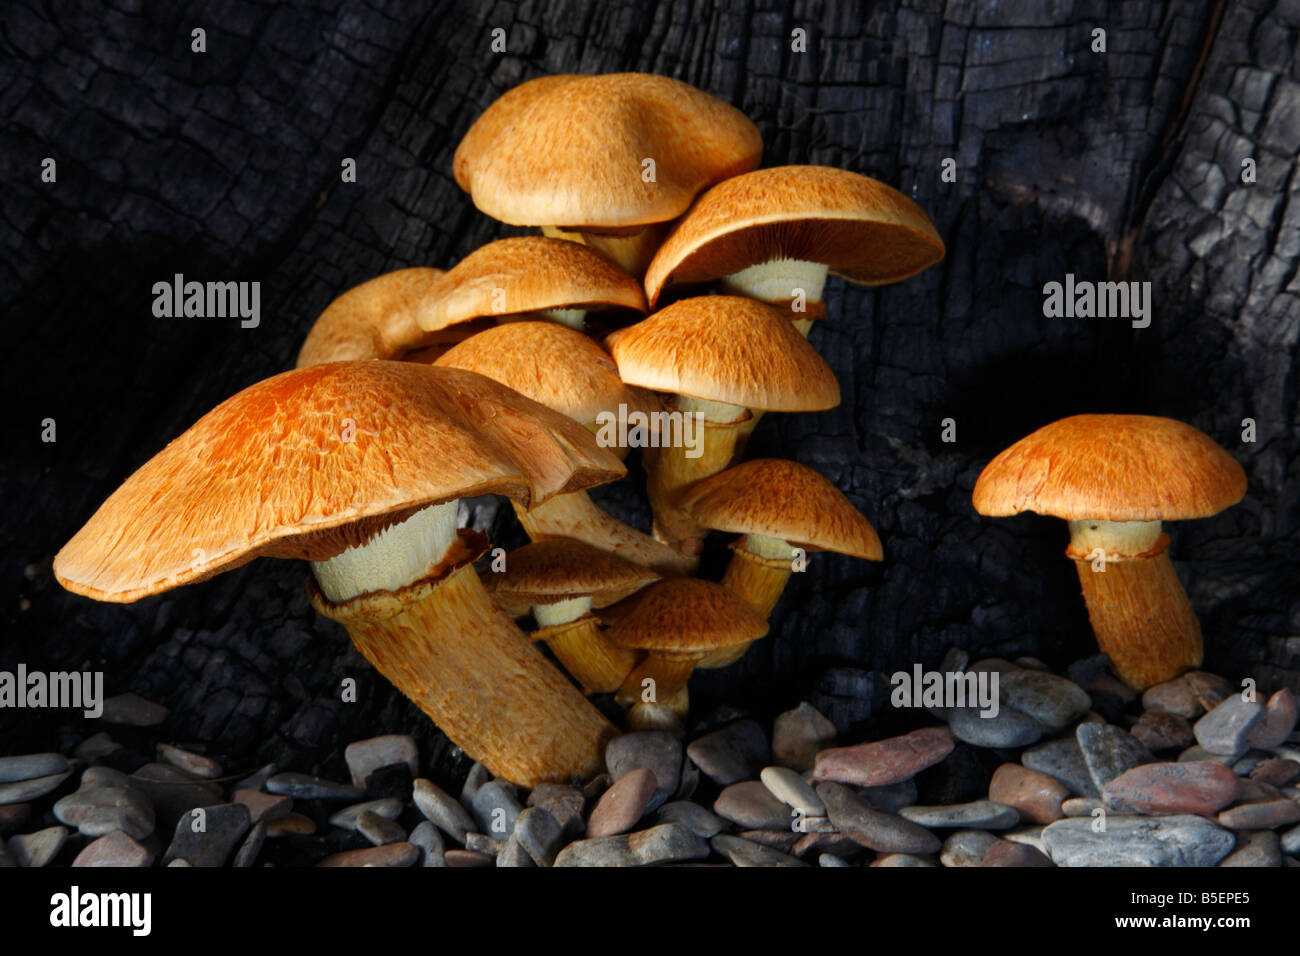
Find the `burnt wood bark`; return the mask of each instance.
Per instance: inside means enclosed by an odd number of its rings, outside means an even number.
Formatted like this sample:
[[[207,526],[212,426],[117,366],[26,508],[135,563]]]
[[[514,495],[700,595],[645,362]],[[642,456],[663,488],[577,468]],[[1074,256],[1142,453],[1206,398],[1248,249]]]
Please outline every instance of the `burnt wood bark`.
[[[766,164],[821,163],[857,170],[897,186],[930,212],[949,248],[941,265],[901,285],[871,291],[830,281],[827,320],[811,336],[839,376],[845,402],[826,414],[764,417],[748,454],[790,456],[826,473],[875,523],[887,555],[880,566],[820,554],[789,586],[765,639],[734,667],[696,677],[697,713],[725,701],[767,718],[809,696],[847,731],[880,709],[884,675],[917,662],[933,668],[953,644],[979,655],[1035,654],[1058,668],[1095,652],[1061,522],[1049,518],[980,519],[969,504],[974,479],[991,455],[1045,422],[1080,411],[1148,412],[1186,419],[1223,443],[1248,470],[1248,499],[1216,519],[1173,526],[1173,558],[1204,625],[1209,669],[1300,691],[1300,517],[1296,379],[1300,195],[1300,78],[1294,52],[1300,5],[1292,0],[1167,0],[1163,2],[906,0],[865,3],[458,2],[103,4],[14,2],[0,8],[0,248],[5,448],[0,484],[0,668],[104,669],[110,693],[131,690],[172,707],[168,736],[224,754],[233,768],[270,760],[341,775],[343,744],[378,732],[415,731],[438,777],[463,771],[444,738],[352,649],[341,627],[314,616],[303,594],[304,565],[264,560],[206,583],[124,607],[67,595],[50,575],[51,556],[133,469],[228,394],[290,366],[313,317],[338,293],[378,273],[411,265],[445,266],[509,230],[479,214],[450,178],[451,152],[476,115],[509,86],[544,73],[640,70],[679,77],[740,106],[763,132]],[[1065,275],[1152,281],[1155,320],[1143,331],[1118,320],[1044,319],[1041,286]],[[155,319],[151,286],[172,276],[262,282],[262,324],[245,330],[234,320]],[[101,727],[58,712],[0,713],[0,751],[21,752],[70,744]],[[635,479],[595,496],[641,528],[649,524]],[[478,502],[473,517],[507,547],[523,540],[507,511]],[[359,703],[339,701],[341,678],[358,679]],[[340,182],[342,158],[357,159],[357,183]],[[724,555],[715,541],[703,567],[718,575]],[[506,29],[507,53],[490,52],[492,28]],[[41,182],[42,158],[57,160],[57,183]],[[41,442],[42,419],[56,420],[57,443]],[[793,29],[807,30],[807,53],[791,51]],[[957,442],[940,440],[943,418],[956,419]],[[206,29],[206,53],[191,52],[193,28]],[[1257,421],[1258,442],[1240,441],[1246,417]],[[1091,52],[1095,27],[1106,29],[1106,53]],[[941,181],[943,159],[956,160],[957,182]],[[1244,158],[1255,159],[1257,182],[1241,181]]]

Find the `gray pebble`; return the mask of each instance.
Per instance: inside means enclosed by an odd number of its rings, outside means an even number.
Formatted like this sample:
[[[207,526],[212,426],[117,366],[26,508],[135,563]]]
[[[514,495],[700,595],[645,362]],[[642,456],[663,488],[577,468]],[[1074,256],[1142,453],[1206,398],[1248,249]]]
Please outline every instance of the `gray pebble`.
[[[825,815],[825,807],[809,783],[799,774],[788,768],[777,766],[770,766],[763,769],[760,775],[760,779],[769,792],[788,807],[801,810],[804,816],[816,817]]]
[[[737,867],[807,867],[805,862],[780,851],[737,837],[719,833],[710,840],[713,850],[726,857]]]
[[[115,830],[122,830],[137,840],[143,840],[153,832],[155,827],[155,816],[153,808],[147,798],[134,787],[91,786],[83,788],[56,801],[53,810],[55,817],[63,823],[77,828],[82,835],[93,837],[101,836]]]
[[[896,813],[901,807],[916,805],[918,798],[918,790],[914,778],[883,786],[860,788],[858,794],[874,808]]]
[[[606,748],[605,757],[608,770],[615,782],[637,769],[648,769],[656,776],[657,788],[647,808],[647,812],[655,810],[673,796],[680,786],[683,757],[682,743],[677,737],[664,731],[644,731],[625,734],[610,741]]]
[[[52,826],[33,833],[11,837],[8,842],[8,853],[19,866],[29,868],[43,867],[55,858],[66,842],[68,834],[67,828],[63,826]]]
[[[7,783],[0,784],[0,806],[25,802],[44,796],[59,787],[72,773],[70,769],[63,772]]]
[[[1237,848],[1217,864],[1220,867],[1244,867],[1273,868],[1282,866],[1282,850],[1277,832],[1269,830],[1238,834]]]
[[[1300,855],[1300,826],[1296,826],[1288,830],[1281,835],[1281,847],[1284,852],[1289,855]]]
[[[360,812],[356,819],[356,830],[375,846],[380,846],[395,843],[406,842],[407,834],[403,827],[393,820],[367,809]]]
[[[66,758],[56,753],[39,753],[20,756],[0,757],[0,784],[16,782],[62,774],[71,769]]]
[[[1038,721],[1051,733],[1063,730],[1090,710],[1091,701],[1089,694],[1071,680],[1038,670],[1019,668],[1002,672],[999,677],[999,697],[1002,703],[1030,716]]]
[[[657,819],[663,823],[680,823],[685,825],[698,837],[708,839],[723,831],[727,826],[726,821],[700,805],[687,801],[674,801],[664,805],[658,810]]]
[[[172,840],[163,859],[165,866],[179,858],[187,860],[194,867],[219,867],[225,865],[231,854],[251,829],[251,818],[247,807],[242,804],[225,804],[192,811],[178,821]],[[203,830],[195,829],[202,824]]]
[[[952,828],[994,830],[1001,830],[1016,826],[1019,822],[1019,813],[1011,807],[989,800],[978,800],[969,803],[937,806],[914,806],[902,808],[899,812],[900,817],[928,828],[945,829]]]
[[[306,774],[286,772],[275,774],[266,781],[266,789],[268,793],[286,795],[299,799],[312,799],[350,801],[355,801],[365,797],[365,792],[362,788],[326,780]]]
[[[345,747],[344,756],[353,785],[364,788],[368,777],[376,770],[386,766],[405,764],[410,770],[412,777],[418,775],[418,749],[412,736],[395,734],[375,737],[354,742]]]
[[[511,784],[502,780],[493,780],[479,786],[475,791],[471,801],[470,810],[482,831],[495,839],[506,840],[512,832],[516,821],[524,808],[517,799],[515,790]]]
[[[497,856],[496,865],[500,867],[522,868],[533,867],[535,863],[527,851],[518,841],[516,830],[503,844]]]
[[[714,802],[713,809],[715,814],[749,829],[790,831],[791,823],[796,818],[792,809],[774,796],[762,782],[750,780],[733,784],[724,788]]]
[[[697,839],[685,825],[673,823],[663,824],[630,834],[622,834],[578,841],[567,846],[557,855],[555,867],[578,866],[635,866],[691,860],[700,857]]]
[[[700,770],[721,786],[756,778],[763,767],[770,763],[770,753],[766,737],[761,727],[750,718],[735,721],[692,742],[687,748],[687,754]]]
[[[581,836],[586,831],[583,816],[586,800],[585,795],[575,787],[550,783],[542,783],[532,790],[526,802],[527,807],[537,807],[544,810],[561,826],[566,843]]]
[[[414,781],[413,792],[413,799],[421,813],[455,841],[464,846],[467,833],[475,829],[477,825],[472,817],[459,802],[427,779],[420,778]]]
[[[841,857],[831,853],[822,852],[818,857],[818,865],[821,867],[849,867],[852,865]]]
[[[249,868],[254,865],[266,838],[267,823],[260,821],[253,825],[248,834],[239,847],[231,864],[235,868]]]
[[[1241,694],[1235,693],[1225,698],[1221,703],[1196,722],[1193,729],[1197,742],[1209,752],[1221,755],[1243,755],[1249,747],[1247,740],[1251,731],[1265,716],[1265,707],[1258,702],[1243,700]]]
[[[963,830],[951,834],[945,841],[941,849],[940,858],[942,865],[949,867],[978,867],[988,849],[998,841],[997,837],[987,831]]]
[[[548,867],[554,865],[556,856],[564,844],[563,829],[557,820],[547,811],[541,807],[531,806],[523,810],[516,821],[512,837],[538,866]]]
[[[824,782],[817,785],[816,790],[826,807],[830,822],[842,833],[861,845],[882,853],[903,853],[926,854],[939,852],[942,842],[927,830],[899,816],[873,809],[847,787],[833,782]]]
[[[1042,837],[1049,856],[1059,866],[1213,866],[1232,851],[1236,842],[1233,834],[1198,816],[1180,815],[1152,817],[1109,814],[1104,831],[1094,832],[1094,820],[1077,818],[1056,821],[1045,828]]]
[[[492,773],[480,763],[474,763],[471,768],[461,789],[460,798],[461,803],[467,807],[472,805],[473,797],[477,790],[492,779]]]
[[[358,821],[362,813],[369,812],[390,820],[394,820],[401,815],[404,805],[402,800],[393,797],[372,800],[352,805],[333,814],[328,821],[331,826],[354,831],[358,830]]]
[[[1076,730],[1076,737],[1086,766],[1096,788],[1100,791],[1112,780],[1135,767],[1156,760],[1150,751],[1128,732],[1117,726],[1101,723],[1081,723]]]
[[[949,726],[954,737],[974,746],[1000,749],[1029,746],[1037,742],[1042,736],[1042,727],[1037,720],[1009,705],[999,705],[997,716],[982,716],[982,710],[974,707],[955,707],[948,710]]]
[[[795,709],[781,713],[774,721],[772,743],[772,753],[776,763],[800,772],[811,770],[817,752],[834,746],[836,741],[836,730],[834,724],[807,702],[802,702]]]
[[[411,834],[409,842],[421,851],[420,865],[424,867],[446,867],[446,862],[444,857],[445,845],[437,827],[431,821],[425,820],[417,825]]]
[[[1058,780],[1068,788],[1072,795],[1099,798],[1100,794],[1089,772],[1077,739],[1072,736],[1041,743],[1021,753],[1021,762],[1023,766],[1042,772]]]

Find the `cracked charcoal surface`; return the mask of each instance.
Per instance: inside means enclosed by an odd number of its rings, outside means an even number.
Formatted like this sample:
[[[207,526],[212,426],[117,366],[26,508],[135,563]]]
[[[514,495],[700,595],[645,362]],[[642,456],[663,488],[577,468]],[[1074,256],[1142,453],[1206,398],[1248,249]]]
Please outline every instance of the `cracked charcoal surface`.
[[[128,474],[225,396],[290,366],[312,320],[336,294],[383,271],[414,265],[446,266],[509,229],[480,215],[450,177],[451,152],[476,115],[507,88],[543,73],[641,70],[676,76],[739,105],[762,130],[766,165],[823,162],[876,176],[916,199],[933,218],[949,249],[941,265],[904,284],[873,290],[828,283],[829,315],[811,335],[842,383],[843,405],[823,414],[764,417],[748,454],[790,456],[822,471],[872,519],[885,545],[883,565],[819,554],[791,583],[765,638],[737,666],[697,676],[691,693],[699,716],[724,699],[769,719],[807,698],[848,731],[873,715],[873,738],[917,721],[888,707],[884,675],[918,661],[935,668],[950,645],[984,656],[1035,655],[1056,667],[1095,652],[1060,522],[1048,518],[978,519],[968,497],[981,467],[996,452],[1045,422],[1080,411],[1139,411],[1189,420],[1226,446],[1248,471],[1249,497],[1220,517],[1171,527],[1176,565],[1204,625],[1208,669],[1300,691],[1300,495],[1294,368],[1300,324],[1295,278],[1300,252],[1295,146],[1300,139],[1300,73],[1289,38],[1300,25],[1295,3],[1235,0],[1216,18],[1211,1],[1150,3],[924,0],[858,5],[554,3],[331,4],[199,3],[154,10],[129,2],[62,11],[19,0],[0,9],[0,163],[7,192],[0,210],[0,303],[7,335],[0,366],[8,438],[0,478],[0,668],[103,669],[107,695],[130,690],[170,707],[170,738],[204,743],[236,770],[273,761],[343,779],[342,744],[364,736],[410,730],[445,783],[469,768],[440,733],[353,650],[343,630],[308,608],[302,563],[267,561],[130,606],[100,605],[64,592],[50,575],[51,557]],[[1041,285],[1065,275],[1099,279],[1151,280],[1156,317],[1144,332],[1114,320],[1043,319]],[[262,325],[152,317],[152,285],[179,271],[189,279],[261,280]],[[0,732],[10,753],[57,749],[100,728],[50,711],[0,713]],[[635,466],[632,480],[594,495],[619,516],[648,527]],[[507,513],[477,502],[471,516],[507,548],[523,542]],[[488,53],[492,27],[506,27],[509,53]],[[725,549],[712,541],[703,570],[719,575]],[[339,183],[341,157],[357,158],[358,183]],[[38,181],[43,156],[57,158],[58,184]],[[808,53],[789,52],[793,27],[808,29]],[[192,27],[207,29],[207,54],[189,52]],[[1088,50],[1095,25],[1107,28],[1107,54]],[[1240,442],[1242,418],[1257,420],[1258,443]],[[943,158],[957,159],[958,182],[939,181]],[[39,441],[43,418],[57,420],[57,444]],[[1256,159],[1258,182],[1241,183],[1242,158]],[[338,698],[345,677],[357,680],[358,703]],[[957,443],[939,440],[946,416],[957,419]]]

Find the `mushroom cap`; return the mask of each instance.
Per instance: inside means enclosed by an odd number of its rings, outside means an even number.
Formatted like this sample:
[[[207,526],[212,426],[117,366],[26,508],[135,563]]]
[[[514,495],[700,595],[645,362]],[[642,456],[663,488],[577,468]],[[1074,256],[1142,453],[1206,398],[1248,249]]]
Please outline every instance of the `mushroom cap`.
[[[882,560],[882,545],[874,528],[833,484],[816,471],[795,462],[778,459],[752,459],[693,484],[679,506],[701,526],[715,530],[740,534],[758,534],[780,539],[806,550],[826,550],[874,561]]]
[[[727,179],[702,194],[658,250],[645,275],[645,287],[652,306],[668,285],[711,281],[775,259],[794,259],[826,264],[831,273],[863,285],[878,285],[900,281],[928,268],[944,257],[944,245],[931,221],[918,205],[886,184],[856,173],[822,166],[787,166],[758,170]]]
[[[1043,427],[998,454],[983,470],[973,491],[973,505],[981,515],[1006,516],[1028,511],[1074,520],[1133,521],[1178,520],[1211,516],[1240,501],[1246,492],[1246,478],[1240,465],[1212,439],[1194,427],[1169,418],[1142,415],[1086,414],[1069,417]]]
[[[746,602],[717,583],[694,578],[681,577],[664,579],[645,588],[627,601],[627,609],[604,635],[619,646],[680,656],[700,654],[757,640],[768,633],[768,623],[763,616]]]
[[[390,359],[420,345],[425,337],[418,320],[432,306],[434,289],[443,271],[438,269],[417,267],[387,273],[355,286],[332,301],[315,321],[302,346],[295,366],[299,368],[328,362],[370,359]]]
[[[554,538],[534,542],[508,553],[505,572],[483,575],[484,584],[495,600],[514,616],[522,616],[531,606],[544,605],[575,598],[590,597],[594,607],[604,607],[620,600],[661,578],[658,573],[583,542],[567,538]]]
[[[479,333],[463,341],[435,361],[437,366],[464,369],[482,374],[590,428],[594,426],[600,411],[617,412],[621,403],[632,409],[651,409],[646,394],[632,389],[622,381],[612,359],[598,344],[582,333],[554,322],[524,321],[505,324]]]
[[[615,229],[639,227],[680,217],[700,189],[758,166],[762,143],[756,127],[741,111],[679,80],[651,74],[625,73],[594,76],[560,75],[531,80],[501,95],[473,124],[457,148],[453,162],[454,177],[480,210],[499,221],[517,225]],[[654,159],[656,181],[644,181],[642,163]]]
[[[129,477],[54,558],[54,574],[68,590],[100,600],[126,602],[210,577],[262,555],[325,561],[422,508],[461,497],[497,492],[526,504],[619,477],[626,472],[619,460],[576,423],[482,376],[460,370],[373,360],[319,365],[279,374],[245,389],[212,410]]]
[[[614,332],[605,340],[623,380],[629,384],[670,393],[768,411],[820,411],[838,406],[841,397],[835,376],[820,354],[797,332],[787,315],[765,304],[744,297],[714,295],[680,300],[636,324]]]
[[[423,330],[433,331],[476,318],[501,316],[560,308],[594,309],[620,307],[646,312],[646,302],[639,282],[603,255],[580,243],[537,236],[506,238],[486,244],[464,258],[437,282],[430,307],[418,317]]]

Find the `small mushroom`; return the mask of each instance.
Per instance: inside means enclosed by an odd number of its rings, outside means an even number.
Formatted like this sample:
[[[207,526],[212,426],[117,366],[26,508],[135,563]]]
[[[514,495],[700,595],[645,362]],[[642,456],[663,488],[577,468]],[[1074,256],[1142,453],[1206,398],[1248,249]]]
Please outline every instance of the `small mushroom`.
[[[796,547],[806,552],[827,550],[872,561],[883,560],[881,543],[873,527],[835,486],[816,471],[794,462],[776,459],[752,459],[692,485],[682,500],[682,510],[705,528],[742,535],[731,546],[733,553],[721,584],[756,608],[765,618],[769,617],[788,581],[797,561]],[[705,668],[728,666],[744,654],[748,644],[704,659],[698,666]]]
[[[592,76],[562,75],[538,78],[513,88],[493,102],[471,127],[455,151],[453,169],[456,180],[483,213],[508,224],[541,227],[558,238],[578,238],[614,259],[627,271],[639,278],[662,236],[662,226],[682,214],[701,190],[728,177],[758,167],[762,144],[756,127],[739,110],[679,80],[639,72]]]
[[[1167,554],[1168,536],[1161,531],[1161,521],[1209,517],[1242,500],[1247,483],[1241,466],[1208,436],[1191,426],[1172,419],[1141,415],[1089,414],[1065,418],[1037,430],[996,456],[981,473],[973,491],[973,505],[981,515],[1006,516],[1028,511],[1068,519],[1071,539],[1065,555],[1074,560],[1095,635],[1120,678],[1139,691],[1202,664],[1201,628]]]
[[[66,589],[101,601],[128,602],[213,576],[262,556],[305,559],[313,565],[307,593],[317,611],[344,624],[365,657],[430,716],[453,741],[495,773],[525,786],[595,772],[613,728],[492,602],[470,563],[487,547],[482,534],[456,530],[457,499],[492,492],[526,502],[619,477],[622,463],[575,423],[478,374],[417,364],[372,360],[311,366],[260,381],[222,403],[140,468],[113,493],[54,559],[54,574]]]
[[[507,554],[505,571],[486,575],[485,584],[496,603],[512,617],[519,618],[531,611],[538,627],[531,637],[546,642],[561,665],[589,692],[610,692],[617,690],[637,662],[638,653],[605,640],[592,609],[610,606],[661,578],[658,573],[576,540],[564,538],[534,542]]]
[[[688,679],[699,662],[722,650],[748,644],[768,633],[768,623],[757,610],[718,584],[693,578],[673,578],[654,583],[624,602],[627,608],[604,634],[610,642],[626,648],[647,652],[645,659],[629,673],[615,697],[628,711],[629,728],[678,728],[689,710]]]

